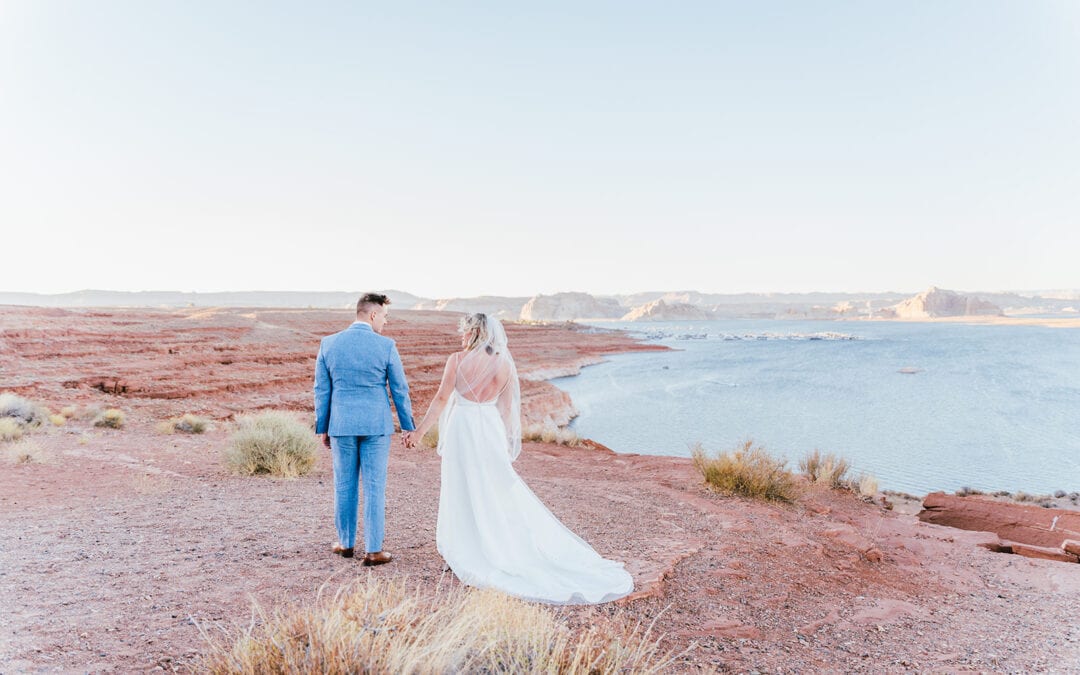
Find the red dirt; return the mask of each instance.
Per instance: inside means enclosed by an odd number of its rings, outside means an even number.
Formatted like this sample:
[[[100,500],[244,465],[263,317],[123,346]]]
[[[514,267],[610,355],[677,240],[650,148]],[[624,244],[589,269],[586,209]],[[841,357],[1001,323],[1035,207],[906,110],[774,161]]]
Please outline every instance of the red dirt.
[[[324,455],[313,474],[297,480],[231,477],[218,461],[231,415],[270,407],[311,412],[311,376],[319,337],[348,325],[349,312],[284,310],[94,311],[0,308],[0,387],[58,408],[73,403],[122,408],[129,420],[122,430],[94,429],[83,421],[29,435],[53,457],[49,464],[0,465],[0,672],[190,670],[206,644],[199,627],[211,632],[249,620],[252,598],[265,607],[312,601],[318,589],[370,573],[406,577],[419,584],[449,583],[434,544],[439,458],[430,450],[393,447],[388,488],[388,548],[398,556],[393,564],[372,571],[328,553],[333,537],[329,463]],[[516,468],[563,521],[605,555],[625,561],[639,585],[635,597],[616,605],[563,609],[574,623],[615,615],[656,624],[668,647],[689,650],[681,670],[1065,671],[1080,669],[1080,634],[1074,614],[1080,595],[1080,565],[997,554],[979,547],[997,536],[923,523],[835,491],[811,489],[793,505],[773,505],[717,495],[705,489],[688,461],[528,442]],[[524,374],[568,372],[611,353],[643,348],[620,335],[554,326],[510,326],[511,347]],[[420,413],[434,392],[445,356],[456,348],[455,316],[431,312],[394,312],[387,333],[398,340]],[[202,436],[160,435],[154,425],[188,411],[217,419],[216,429]],[[529,383],[525,395],[533,419],[559,413],[566,401],[546,383]]]

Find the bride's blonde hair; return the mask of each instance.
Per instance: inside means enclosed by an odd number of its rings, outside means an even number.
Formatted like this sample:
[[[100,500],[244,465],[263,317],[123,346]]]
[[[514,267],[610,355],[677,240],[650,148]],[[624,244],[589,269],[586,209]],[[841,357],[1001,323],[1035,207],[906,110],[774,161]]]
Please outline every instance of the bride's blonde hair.
[[[490,334],[487,315],[483,313],[468,314],[459,321],[459,332],[467,336],[466,347],[466,351],[474,349],[477,345],[486,343],[490,341]],[[491,351],[490,345],[488,350]]]

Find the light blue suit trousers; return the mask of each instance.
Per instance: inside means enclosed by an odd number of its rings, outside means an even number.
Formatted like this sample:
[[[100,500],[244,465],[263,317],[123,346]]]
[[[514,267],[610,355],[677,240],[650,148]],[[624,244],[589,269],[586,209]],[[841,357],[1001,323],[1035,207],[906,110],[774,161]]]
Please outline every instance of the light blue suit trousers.
[[[362,475],[364,500],[364,528],[365,552],[382,552],[385,529],[385,488],[391,436],[387,435],[369,436],[331,436],[335,493],[335,523],[340,544],[347,548],[354,548],[357,527],[358,505],[358,482]]]
[[[329,433],[333,459],[335,507],[335,523],[340,544],[348,549],[354,547],[358,522],[359,485],[362,477],[364,502],[364,536],[366,551],[370,553],[382,550],[385,529],[385,488],[391,436],[394,430],[390,401],[392,396],[401,430],[410,431],[415,429],[405,374],[394,341],[377,333],[366,323],[356,322],[348,329],[322,339],[316,364],[314,394],[317,433]]]

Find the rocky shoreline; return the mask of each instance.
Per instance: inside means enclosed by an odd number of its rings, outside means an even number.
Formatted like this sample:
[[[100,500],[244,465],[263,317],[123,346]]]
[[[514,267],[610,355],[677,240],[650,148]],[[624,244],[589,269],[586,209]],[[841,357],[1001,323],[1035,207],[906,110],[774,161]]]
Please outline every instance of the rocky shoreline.
[[[0,467],[0,606],[0,672],[70,672],[189,671],[196,668],[207,637],[250,621],[252,601],[266,609],[306,602],[322,589],[368,574],[388,574],[430,590],[457,582],[444,572],[434,541],[440,460],[431,450],[393,445],[388,492],[388,547],[398,556],[393,564],[372,571],[328,553],[332,536],[328,462],[323,457],[312,474],[296,480],[242,478],[226,474],[219,459],[233,414],[272,408],[310,415],[310,377],[319,337],[348,325],[348,311],[247,309],[181,310],[68,310],[0,307],[0,387],[58,408],[65,405],[120,407],[129,419],[123,429],[98,429],[78,420],[31,434],[48,461]],[[623,561],[635,578],[636,596],[616,606],[564,608],[569,625],[584,626],[613,619],[654,624],[666,647],[686,652],[678,671],[1065,671],[1080,668],[1080,632],[1073,613],[1080,596],[1080,565],[996,553],[984,547],[989,535],[920,521],[917,517],[813,485],[791,506],[748,501],[707,491],[687,459],[607,453],[602,447],[529,442],[515,467],[560,519],[606,556]],[[539,375],[568,372],[615,352],[647,348],[621,335],[560,326],[509,326],[511,345],[523,374],[530,415],[554,418],[568,403]],[[400,344],[416,405],[422,411],[436,389],[445,357],[457,346],[454,316],[436,312],[393,312],[389,332]],[[187,412],[212,417],[216,427],[202,436],[160,434],[159,421]]]

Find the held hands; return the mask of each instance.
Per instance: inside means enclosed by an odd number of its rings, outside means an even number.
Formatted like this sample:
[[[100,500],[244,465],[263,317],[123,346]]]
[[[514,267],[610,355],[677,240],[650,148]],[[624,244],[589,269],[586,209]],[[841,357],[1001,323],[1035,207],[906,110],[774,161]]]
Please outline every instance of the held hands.
[[[406,448],[413,448],[419,443],[421,436],[415,431],[405,431],[402,435],[404,444]]]

